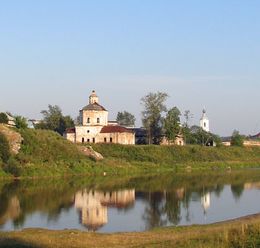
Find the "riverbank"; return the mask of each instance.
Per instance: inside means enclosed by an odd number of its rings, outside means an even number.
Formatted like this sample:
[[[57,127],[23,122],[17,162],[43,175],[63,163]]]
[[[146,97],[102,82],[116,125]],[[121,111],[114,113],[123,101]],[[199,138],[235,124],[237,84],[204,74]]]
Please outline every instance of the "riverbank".
[[[192,248],[196,247],[219,248],[259,247],[260,243],[260,214],[258,214],[220,223],[202,226],[197,225],[186,227],[180,227],[160,228],[145,232],[135,233],[96,234],[74,230],[55,231],[40,229],[27,229],[22,231],[8,232],[0,232],[0,247],[32,247],[39,248],[43,247],[47,248],[60,247],[73,247],[77,248],[84,247],[179,247]]]
[[[54,132],[45,130],[35,130],[27,129],[19,131],[23,139],[20,150],[18,155],[12,155],[6,164],[0,161],[0,176],[3,178],[14,177],[49,177],[84,174],[93,175],[134,175],[152,173],[158,173],[197,170],[215,170],[260,167],[260,147],[227,147],[175,146],[156,146],[152,145],[142,146],[131,146],[112,144],[94,144],[93,148],[104,156],[104,160],[96,161],[92,158],[86,156],[82,151],[81,145],[72,144]]]

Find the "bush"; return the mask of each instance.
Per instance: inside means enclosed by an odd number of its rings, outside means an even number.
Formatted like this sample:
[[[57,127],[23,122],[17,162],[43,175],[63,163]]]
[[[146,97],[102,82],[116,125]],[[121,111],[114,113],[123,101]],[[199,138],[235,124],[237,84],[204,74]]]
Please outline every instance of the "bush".
[[[234,130],[234,131],[231,138],[231,145],[234,146],[238,146],[242,147],[244,142],[244,137],[238,133],[240,132],[236,130]]]
[[[4,135],[0,133],[0,160],[1,160],[5,163],[9,160],[10,156],[10,149],[8,141]]]
[[[8,120],[9,122],[7,115],[4,113],[0,113],[0,123],[8,124]]]
[[[23,129],[28,128],[28,126],[26,118],[25,118],[21,116],[16,116],[15,119],[15,124],[18,129]]]
[[[4,170],[4,171],[13,175],[17,177],[21,175],[22,170],[20,169],[22,169],[18,161],[11,157],[8,161],[9,162],[5,165]]]

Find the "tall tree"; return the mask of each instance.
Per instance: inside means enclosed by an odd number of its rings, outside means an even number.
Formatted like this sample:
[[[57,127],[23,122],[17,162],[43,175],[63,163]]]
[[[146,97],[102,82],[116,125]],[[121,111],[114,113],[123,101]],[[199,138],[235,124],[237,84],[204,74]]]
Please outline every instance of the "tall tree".
[[[126,126],[134,126],[136,120],[134,115],[126,111],[122,112],[118,112],[117,117],[117,119],[116,119],[119,124],[119,125]]]
[[[164,122],[165,134],[168,140],[173,142],[174,140],[175,142],[176,137],[180,132],[181,127],[180,126],[180,117],[181,113],[179,109],[176,107],[174,107],[168,111]]]
[[[60,107],[56,105],[55,106],[49,105],[48,106],[48,110],[44,110],[40,112],[43,116],[43,121],[36,126],[36,128],[45,129],[49,129],[57,132],[62,135],[65,132],[66,128],[72,127],[74,126],[74,122],[72,118],[69,116],[63,116],[62,111]]]
[[[167,111],[166,107],[165,102],[169,94],[161,92],[156,92],[158,93],[150,93],[141,99],[141,103],[144,107],[144,111],[142,111],[142,118],[143,126],[146,128],[148,136],[148,143],[159,144],[160,140],[161,140],[163,123],[162,113]]]

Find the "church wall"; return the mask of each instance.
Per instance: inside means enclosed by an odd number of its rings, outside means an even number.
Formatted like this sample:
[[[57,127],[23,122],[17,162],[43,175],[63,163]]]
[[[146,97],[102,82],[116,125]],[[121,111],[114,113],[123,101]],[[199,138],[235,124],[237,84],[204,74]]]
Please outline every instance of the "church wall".
[[[101,133],[99,137],[99,143],[114,143],[130,145],[132,144],[133,146],[135,143],[135,135],[134,133],[130,133],[127,132],[123,133]]]
[[[76,131],[76,142],[79,143],[87,143],[89,140],[89,143],[93,143],[93,139],[95,139],[95,143],[98,143],[99,138],[98,136],[102,128],[102,126],[77,126],[75,127]]]
[[[65,133],[64,136],[64,138],[74,143],[75,143],[75,133]]]
[[[82,117],[82,122],[81,124],[85,126],[89,126],[96,125],[106,126],[108,122],[108,112],[106,111],[100,111],[88,110],[84,111],[84,109],[81,113]],[[90,121],[88,124],[88,117]],[[97,119],[99,118],[99,124],[97,120]]]
[[[124,133],[100,133],[102,126],[75,126],[76,134],[66,134],[66,138],[72,142],[81,143],[115,143],[133,145],[135,144],[135,134],[126,132]]]

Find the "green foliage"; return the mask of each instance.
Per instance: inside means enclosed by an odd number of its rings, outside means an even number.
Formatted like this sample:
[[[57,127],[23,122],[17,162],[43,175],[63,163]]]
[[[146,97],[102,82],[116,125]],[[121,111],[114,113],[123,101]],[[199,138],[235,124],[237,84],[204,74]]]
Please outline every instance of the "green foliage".
[[[160,92],[156,92],[158,93],[150,93],[141,99],[141,103],[144,107],[144,111],[142,111],[142,119],[143,125],[146,129],[148,134],[148,143],[159,144],[161,139],[162,135],[163,122],[162,113],[167,111],[167,109],[165,105],[165,102],[168,96],[166,93]]]
[[[241,135],[240,135],[239,131],[235,130],[234,129],[231,139],[231,146],[238,146],[242,147],[244,142],[244,137]]]
[[[4,167],[4,171],[13,175],[16,177],[19,177],[21,175],[22,171],[22,166],[20,164],[15,158],[11,157],[8,161],[8,162]]]
[[[10,149],[8,141],[5,136],[1,133],[0,134],[0,160],[1,160],[5,163],[7,162],[10,157]]]
[[[126,126],[135,126],[135,120],[136,122],[135,116],[130,113],[126,111],[122,112],[118,112],[117,117],[116,119],[119,124],[119,125]]]
[[[213,145],[213,143],[217,145],[218,147],[221,143],[221,140],[219,136],[215,134],[213,134],[209,132],[204,131],[201,127],[197,126],[192,126],[190,129],[188,126],[184,126],[182,130],[186,144],[195,144],[205,146],[209,146]]]
[[[173,108],[169,110],[166,116],[164,123],[164,127],[166,136],[169,141],[174,141],[176,137],[180,132],[181,129],[180,124],[180,117],[181,113],[177,107],[173,107]]]
[[[62,136],[66,129],[74,126],[74,122],[72,118],[69,116],[63,116],[62,111],[59,106],[55,105],[56,106],[48,105],[48,110],[45,110],[41,111],[41,112],[43,116],[43,121],[36,125],[36,128],[39,129],[47,129],[52,130],[59,133],[59,135],[60,133]]]
[[[7,124],[8,124],[8,118],[6,114],[2,112],[1,114],[0,112],[0,123]]]
[[[21,116],[15,116],[15,124],[18,129],[23,129],[28,128],[28,126],[26,118],[25,118]]]

